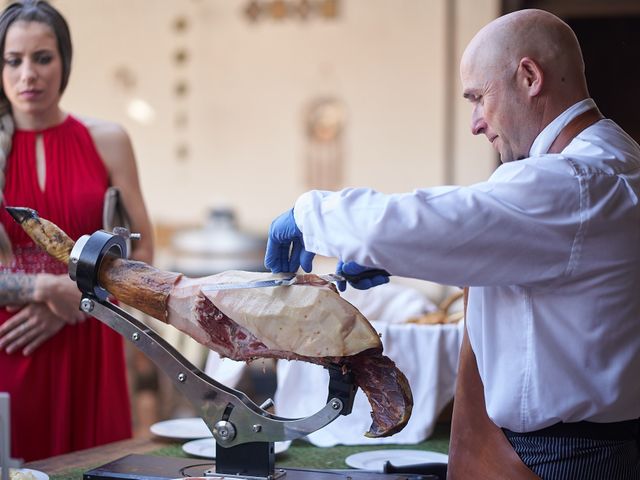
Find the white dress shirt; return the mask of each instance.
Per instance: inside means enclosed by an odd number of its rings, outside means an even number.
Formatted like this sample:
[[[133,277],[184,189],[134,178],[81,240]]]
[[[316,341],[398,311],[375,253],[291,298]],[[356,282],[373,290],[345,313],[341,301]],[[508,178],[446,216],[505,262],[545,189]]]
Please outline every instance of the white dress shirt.
[[[346,189],[339,192],[311,191],[299,197],[293,213],[309,251],[386,269],[393,274],[449,284],[471,286],[467,320],[470,339],[483,383],[488,414],[498,426],[519,432],[536,430],[561,421],[615,422],[640,417],[640,147],[611,120],[602,120],[581,132],[559,155],[545,153],[564,125],[581,112],[595,106],[590,98],[571,107],[543,130],[533,143],[529,158],[502,164],[487,181],[466,187],[453,186],[419,189],[409,193],[386,195],[366,188]]]

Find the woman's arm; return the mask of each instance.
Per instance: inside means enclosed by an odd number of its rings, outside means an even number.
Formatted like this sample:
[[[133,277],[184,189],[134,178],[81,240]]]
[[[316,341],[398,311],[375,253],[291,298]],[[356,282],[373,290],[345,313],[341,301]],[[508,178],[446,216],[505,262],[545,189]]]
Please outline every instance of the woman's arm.
[[[55,334],[66,324],[74,324],[86,318],[85,314],[79,310],[79,305],[81,294],[75,283],[65,274],[57,275],[44,273],[39,274],[1,273],[0,278],[0,305],[6,307],[8,311],[15,313],[0,326],[0,350],[4,350],[10,354],[20,350],[25,355],[29,355],[44,342]]]
[[[35,274],[11,273],[0,273],[0,306],[20,307],[31,303],[41,303],[45,305],[55,314],[65,319],[67,323],[73,324],[85,318],[84,314],[78,310],[81,294],[75,282],[66,274],[58,275],[45,273]]]
[[[92,119],[82,119],[92,136],[98,151],[102,158],[109,173],[111,185],[119,188],[121,193],[124,204],[131,218],[132,226],[132,231],[141,234],[141,239],[132,241],[131,259],[152,263],[153,259],[153,232],[141,191],[136,163],[132,145],[129,136],[123,128],[115,123]]]
[[[36,275],[32,274],[12,273],[0,273],[0,306],[13,305],[23,305],[32,302],[35,288]]]

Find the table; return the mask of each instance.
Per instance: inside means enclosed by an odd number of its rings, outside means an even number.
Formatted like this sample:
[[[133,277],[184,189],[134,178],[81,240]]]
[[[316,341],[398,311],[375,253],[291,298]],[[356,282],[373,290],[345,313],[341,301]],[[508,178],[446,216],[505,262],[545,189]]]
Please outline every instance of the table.
[[[51,480],[81,480],[83,472],[131,453],[136,453],[163,456],[186,457],[181,448],[181,443],[164,441],[152,438],[150,439],[132,439],[28,463],[23,467],[39,470],[48,474]],[[339,446],[327,448],[316,447],[305,441],[295,440],[287,451],[277,456],[276,461],[276,467],[337,468],[347,468],[345,458],[354,453],[371,450],[396,448],[430,450],[448,454],[450,423],[439,423],[436,427],[432,436],[426,441],[412,445],[356,446]]]

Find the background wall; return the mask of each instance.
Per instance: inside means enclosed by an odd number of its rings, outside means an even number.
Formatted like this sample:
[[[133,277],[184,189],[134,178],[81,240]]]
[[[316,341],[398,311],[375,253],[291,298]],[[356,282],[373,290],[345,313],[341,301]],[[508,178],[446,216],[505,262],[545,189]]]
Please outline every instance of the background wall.
[[[347,119],[343,145],[344,186],[367,185],[390,193],[451,181],[466,184],[487,178],[497,160],[487,141],[469,134],[470,107],[461,98],[457,66],[463,48],[480,27],[498,15],[499,1],[493,0],[389,0],[341,0],[337,19],[269,20],[252,23],[245,14],[246,0],[53,0],[70,22],[75,50],[72,77],[62,105],[74,113],[118,121],[128,129],[134,144],[148,208],[155,224],[177,225],[202,222],[209,206],[224,204],[234,208],[244,229],[265,233],[273,217],[292,205],[296,197],[307,189],[304,173],[305,141],[303,110],[309,101],[325,94],[339,99],[346,105]],[[143,124],[127,115],[127,107],[133,99],[144,100],[154,112]],[[186,55],[185,61],[176,61],[176,55]],[[450,162],[451,174],[447,174],[446,161]]]

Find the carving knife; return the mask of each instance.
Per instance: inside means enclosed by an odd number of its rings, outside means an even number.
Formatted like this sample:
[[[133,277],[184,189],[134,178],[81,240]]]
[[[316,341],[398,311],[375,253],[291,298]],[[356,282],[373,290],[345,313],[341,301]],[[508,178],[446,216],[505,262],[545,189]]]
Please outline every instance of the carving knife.
[[[306,274],[290,274],[290,275],[273,279],[239,283],[223,283],[207,285],[201,288],[203,292],[211,292],[225,290],[290,286],[300,284],[306,284],[310,282],[305,281]],[[343,281],[357,282],[363,279],[370,278],[380,275],[391,276],[386,270],[380,269],[371,269],[357,275],[342,275],[333,273],[314,275],[322,280],[333,283]]]

